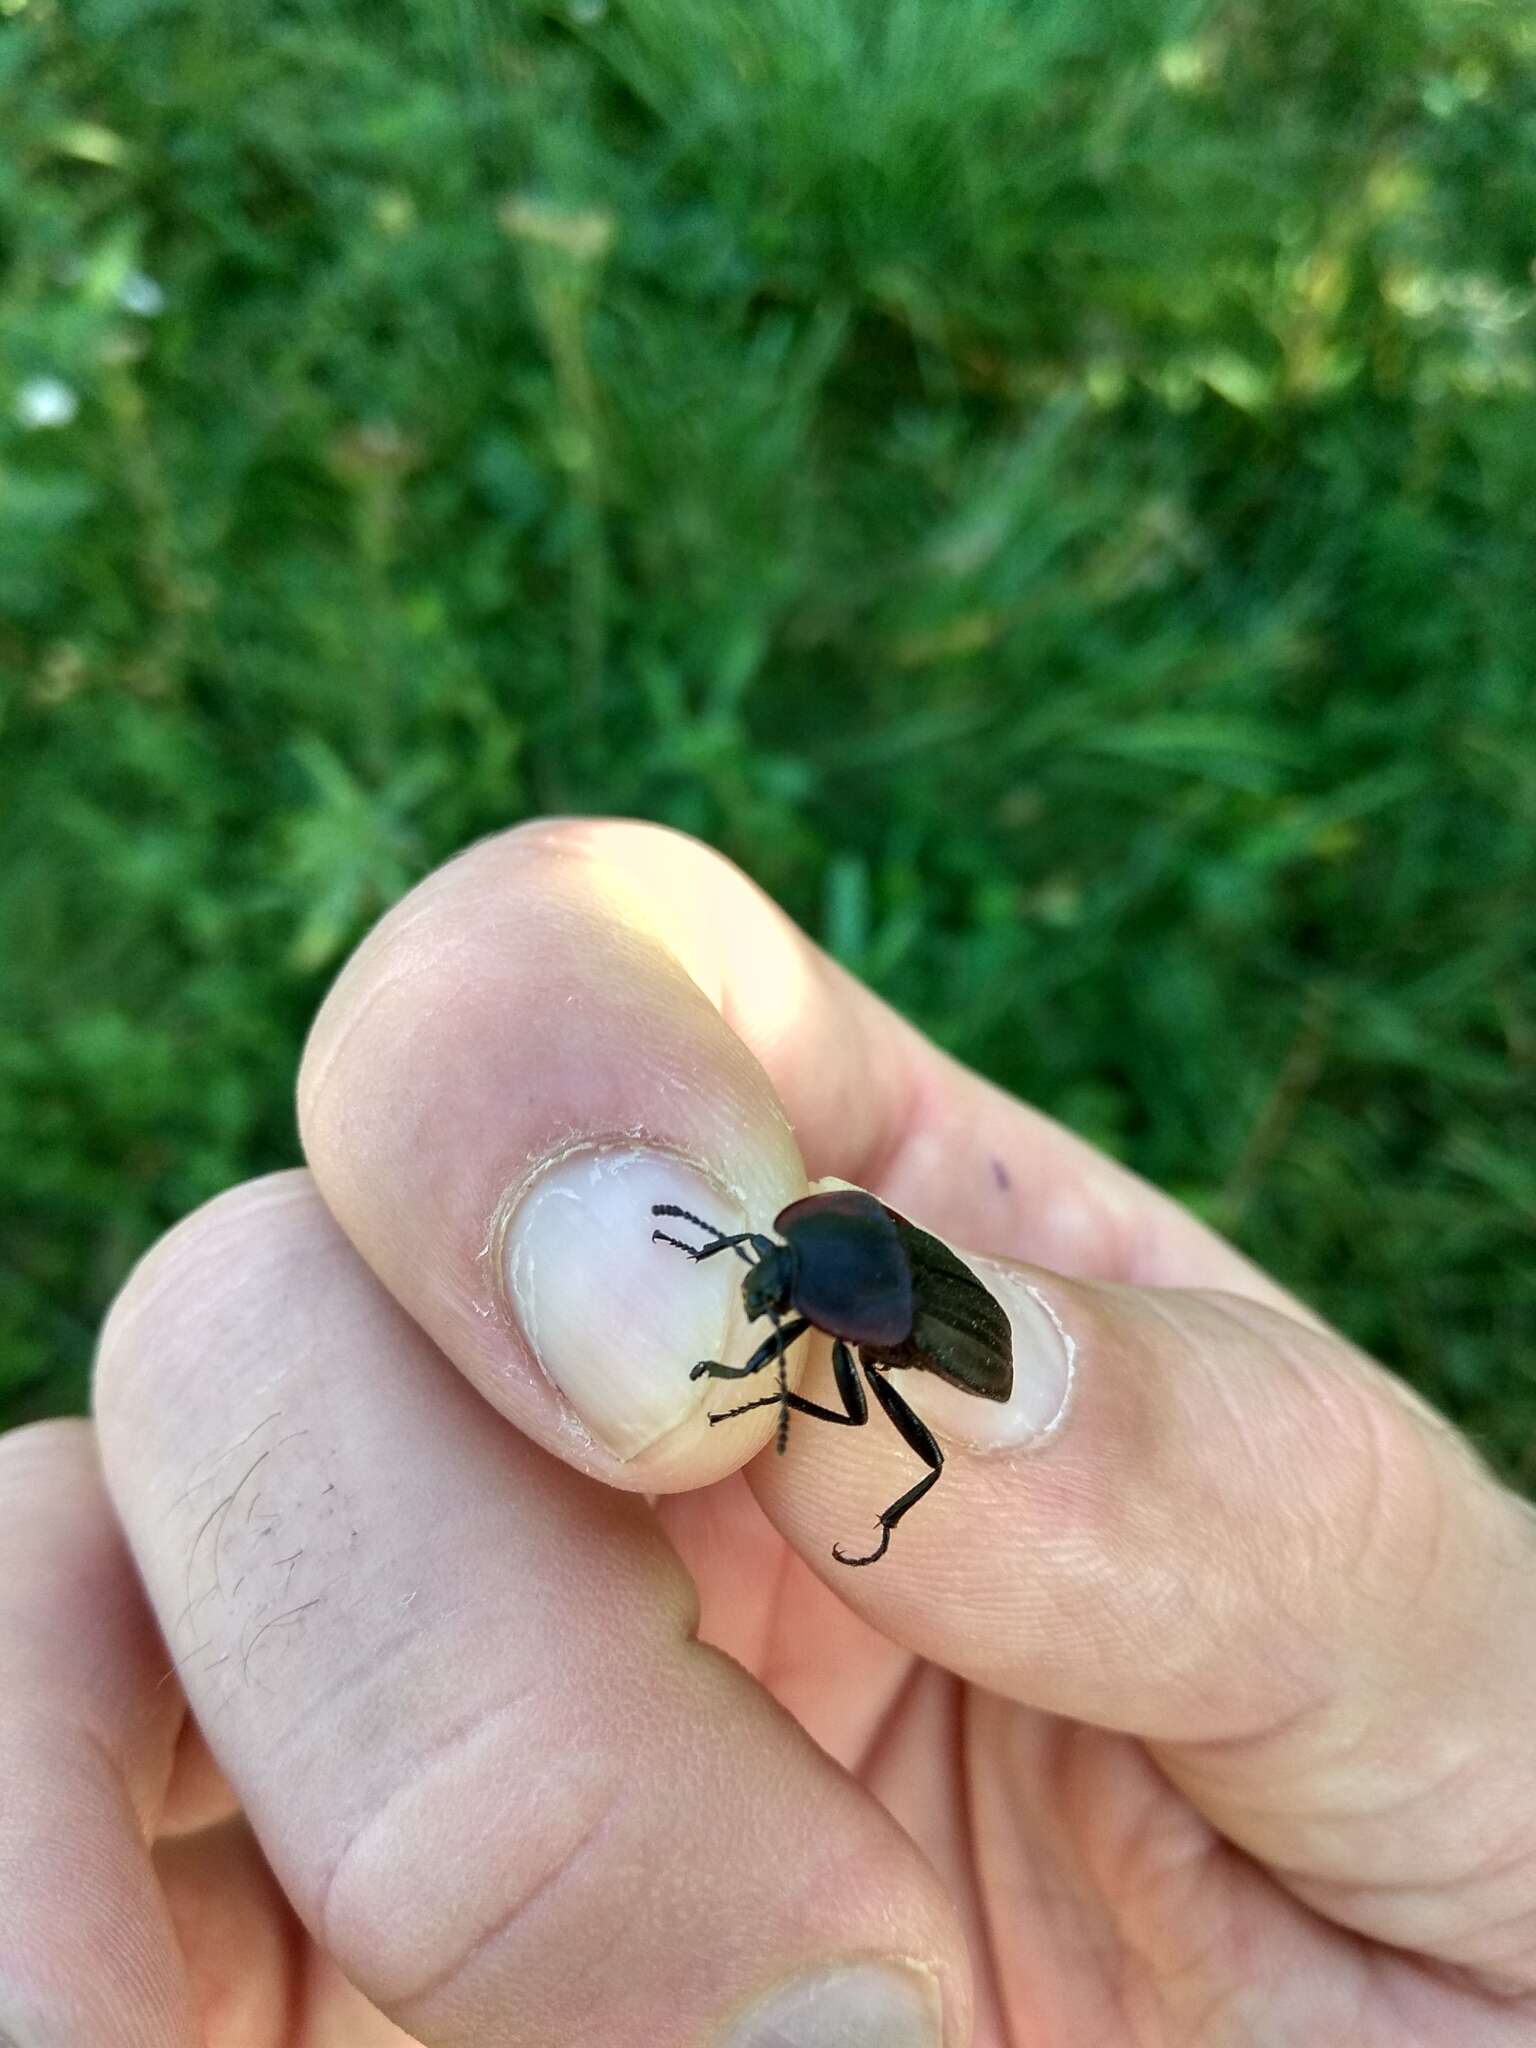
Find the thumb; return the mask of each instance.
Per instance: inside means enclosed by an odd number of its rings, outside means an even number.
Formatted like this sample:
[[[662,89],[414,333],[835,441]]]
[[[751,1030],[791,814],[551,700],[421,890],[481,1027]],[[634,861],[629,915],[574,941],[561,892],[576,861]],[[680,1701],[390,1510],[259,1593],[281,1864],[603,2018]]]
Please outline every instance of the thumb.
[[[865,1618],[912,1649],[1012,1699],[1147,1739],[1169,1773],[1228,1837],[1275,1868],[1299,1895],[1347,1926],[1521,1982],[1536,1982],[1536,1948],[1525,1916],[1536,1849],[1528,1730],[1536,1641],[1531,1514],[1477,1463],[1462,1439],[1375,1364],[1325,1329],[1242,1297],[1214,1292],[1084,1284],[1013,1263],[967,1258],[1008,1314],[1013,1336],[1014,1392],[999,1405],[911,1369],[887,1383],[930,1427],[946,1457],[943,1475],[869,1571],[843,1571],[828,1555],[834,1541],[858,1553],[875,1517],[922,1475],[910,1441],[885,1426],[849,1431],[798,1421],[789,1458],[758,1460],[752,1480],[773,1520]],[[807,1398],[838,1405],[824,1350],[801,1383]]]

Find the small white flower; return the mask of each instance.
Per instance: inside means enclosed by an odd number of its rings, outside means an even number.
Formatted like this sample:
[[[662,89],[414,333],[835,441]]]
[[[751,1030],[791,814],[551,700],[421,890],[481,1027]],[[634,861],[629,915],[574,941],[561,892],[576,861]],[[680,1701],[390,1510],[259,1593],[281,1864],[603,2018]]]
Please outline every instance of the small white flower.
[[[142,271],[132,271],[124,278],[118,292],[119,304],[128,312],[146,319],[156,318],[165,308],[165,294],[163,288],[153,277]]]
[[[44,375],[27,380],[17,391],[14,403],[14,416],[22,427],[29,430],[53,429],[70,425],[79,411],[79,396],[72,387],[57,377]]]

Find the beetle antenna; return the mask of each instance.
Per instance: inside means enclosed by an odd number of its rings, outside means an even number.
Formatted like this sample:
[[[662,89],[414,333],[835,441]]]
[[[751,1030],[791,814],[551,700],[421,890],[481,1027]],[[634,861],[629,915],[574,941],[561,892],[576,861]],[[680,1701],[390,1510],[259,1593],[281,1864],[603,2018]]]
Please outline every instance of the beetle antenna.
[[[790,1420],[790,1411],[788,1402],[786,1346],[784,1340],[783,1326],[777,1313],[770,1311],[777,1340],[777,1361],[779,1385],[780,1412],[776,1442],[776,1454],[782,1456],[787,1448]]]
[[[712,1239],[719,1239],[727,1234],[701,1217],[674,1204],[657,1204],[652,1206],[651,1213],[656,1216],[674,1217],[694,1224],[702,1230]]]

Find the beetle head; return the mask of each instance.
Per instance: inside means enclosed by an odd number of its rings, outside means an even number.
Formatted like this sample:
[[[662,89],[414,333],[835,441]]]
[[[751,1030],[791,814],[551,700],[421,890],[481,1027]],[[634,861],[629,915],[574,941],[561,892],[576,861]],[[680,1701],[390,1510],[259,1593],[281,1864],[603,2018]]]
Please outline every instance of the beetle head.
[[[786,1309],[789,1305],[793,1286],[794,1254],[788,1245],[771,1245],[744,1277],[742,1287],[745,1309],[749,1319],[755,1319],[767,1313]]]

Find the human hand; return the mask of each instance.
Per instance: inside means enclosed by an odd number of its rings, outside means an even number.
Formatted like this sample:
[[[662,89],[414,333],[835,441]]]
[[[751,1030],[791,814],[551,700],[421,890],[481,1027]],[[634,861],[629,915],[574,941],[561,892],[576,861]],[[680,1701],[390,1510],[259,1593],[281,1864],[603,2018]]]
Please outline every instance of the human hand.
[[[0,1443],[0,1515],[11,1565],[0,1585],[0,2035],[27,2048],[385,2048],[966,2048],[1237,2048],[1500,2048],[1536,2034],[1536,1604],[1532,1518],[1441,1420],[1165,1198],[943,1057],[821,956],[731,868],[693,843],[638,825],[562,821],[481,844],[417,889],[364,944],[321,1010],[299,1082],[307,1170],[232,1191],[173,1231],[129,1280],[101,1339],[97,1395],[101,1469],[85,1424],[43,1424]],[[833,1561],[922,1470],[894,1432],[796,1422],[780,1460],[771,1407],[711,1429],[722,1391],[689,1366],[749,1348],[733,1260],[694,1265],[650,1240],[653,1201],[764,1229],[811,1173],[855,1180],[984,1264],[1015,1329],[1016,1393],[1002,1409],[915,1374],[902,1390],[946,1445],[945,1474],[868,1571]],[[826,1344],[795,1352],[802,1390],[831,1397]]]

